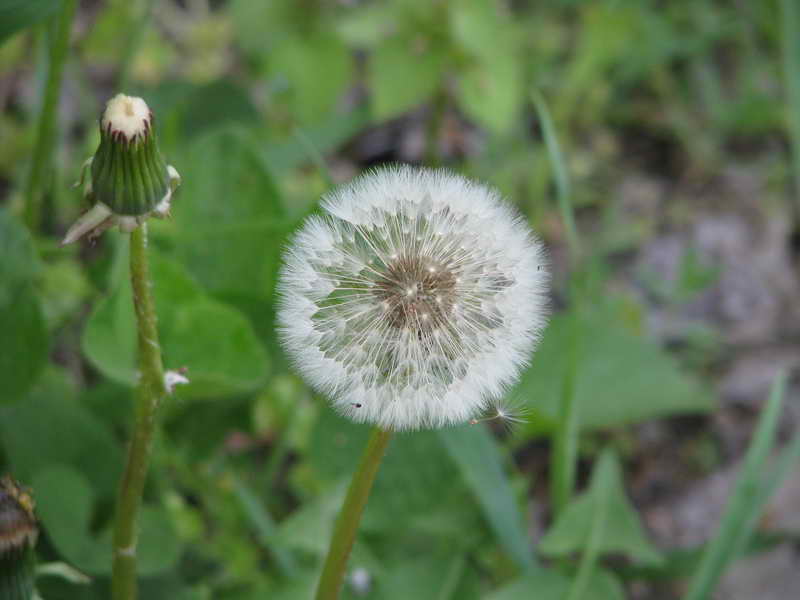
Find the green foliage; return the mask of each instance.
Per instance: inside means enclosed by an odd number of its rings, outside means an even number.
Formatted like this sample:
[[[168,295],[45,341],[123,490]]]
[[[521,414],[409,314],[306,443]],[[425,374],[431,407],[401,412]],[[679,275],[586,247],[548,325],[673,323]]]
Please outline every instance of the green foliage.
[[[25,28],[40,22],[55,14],[61,8],[62,0],[1,0],[0,5],[0,45],[4,42],[6,38]]]
[[[606,468],[596,467],[590,490],[579,496],[569,504],[540,542],[539,549],[545,556],[562,557],[581,550],[587,545],[596,522],[599,507],[603,502],[603,533],[600,539],[598,549],[600,553],[623,553],[636,560],[650,565],[662,563],[662,558],[646,538],[637,514],[626,497],[619,462],[611,453],[604,463],[598,463]],[[604,490],[604,497],[600,497],[600,490]]]
[[[7,211],[0,209],[0,326],[4,348],[0,356],[0,379],[3,383],[3,389],[0,393],[0,404],[19,400],[32,386],[46,362],[49,342],[39,297],[35,292],[34,285],[39,266],[31,238],[21,223]]]
[[[45,142],[40,176],[41,224],[29,233],[19,220],[39,119],[54,27],[41,27],[66,4],[59,0],[0,0],[0,65],[6,110],[0,121],[0,468],[33,487],[43,525],[38,551],[41,561],[65,561],[93,576],[85,586],[48,576],[38,580],[42,598],[99,600],[109,598],[110,523],[130,429],[136,346],[125,237],[110,231],[93,246],[58,248],[57,239],[82,207],[67,186],[96,142],[97,100],[117,84],[146,99],[155,112],[162,151],[183,177],[170,220],[151,223],[149,252],[165,367],[187,367],[191,383],[164,401],[142,520],[140,597],[155,600],[307,599],[312,594],[337,512],[369,431],[337,417],[287,365],[274,332],[275,282],[285,241],[331,186],[378,162],[430,159],[489,181],[509,197],[547,243],[555,270],[552,322],[522,379],[507,395],[531,411],[507,437],[483,425],[395,436],[378,476],[349,565],[368,573],[368,593],[347,582],[345,599],[623,599],[623,579],[673,580],[691,575],[690,598],[707,597],[726,568],[753,546],[753,533],[766,500],[797,463],[800,435],[780,454],[776,448],[780,385],[767,405],[716,537],[705,547],[680,554],[653,548],[628,497],[622,468],[615,454],[594,455],[598,436],[619,448],[630,424],[677,415],[703,415],[713,407],[708,377],[731,353],[725,329],[709,319],[693,323],[669,351],[644,331],[646,302],[678,313],[724,276],[715,257],[687,245],[673,281],[658,272],[627,271],[635,254],[661,230],[689,227],[706,194],[683,198],[687,190],[714,188],[731,171],[762,177],[770,200],[768,219],[783,218],[777,198],[798,168],[798,11],[793,0],[761,3],[514,2],[498,0],[328,2],[317,0],[80,3],[74,27],[62,27],[65,85],[50,89],[50,117],[57,115],[62,132]],[[537,475],[543,435],[569,430],[564,456],[595,462],[590,484],[582,494],[571,498],[584,473]],[[641,180],[665,191],[640,212],[620,190]],[[535,544],[540,504],[553,521]],[[561,402],[574,392],[575,423],[569,423]],[[564,510],[546,501],[561,479]],[[794,162],[783,156],[788,139]]]
[[[192,364],[191,383],[181,388],[182,396],[204,398],[253,390],[264,380],[268,360],[265,351],[256,337],[248,320],[238,310],[206,296],[180,265],[155,256],[151,268],[156,306],[163,323],[160,333],[166,364],[178,367]],[[135,378],[135,359],[136,335],[129,279],[121,280],[111,295],[98,303],[87,324],[83,340],[84,351],[96,367],[113,380],[133,385]]]
[[[539,417],[529,424],[531,431],[550,427],[557,415],[563,377],[553,376],[564,372],[569,354],[566,347],[571,319],[579,319],[578,328],[586,334],[582,342],[575,388],[582,429],[609,427],[674,414],[706,411],[711,407],[708,393],[695,378],[680,371],[674,360],[656,345],[631,332],[624,324],[623,316],[615,308],[605,307],[582,314],[569,313],[555,316],[549,325],[531,366],[524,374],[513,394],[523,398]]]
[[[562,600],[568,594],[570,586],[570,578],[552,569],[537,568],[532,572],[510,583],[486,597],[486,600],[529,600],[533,594],[539,600]],[[622,600],[626,597],[624,591],[619,581],[608,571],[597,569],[592,572],[589,582],[591,593],[592,600]]]

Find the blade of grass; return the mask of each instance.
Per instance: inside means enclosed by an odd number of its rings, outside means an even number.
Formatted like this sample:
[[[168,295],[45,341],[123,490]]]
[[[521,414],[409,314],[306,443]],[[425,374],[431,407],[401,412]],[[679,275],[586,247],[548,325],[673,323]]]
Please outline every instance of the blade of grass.
[[[233,490],[246,516],[259,535],[263,544],[267,547],[274,558],[278,567],[288,578],[296,574],[298,570],[296,562],[288,550],[280,545],[276,538],[277,532],[274,521],[254,492],[239,479],[234,476],[233,485]]]
[[[551,504],[555,517],[561,512],[569,502],[575,487],[575,483],[580,427],[580,413],[577,401],[576,384],[579,359],[580,328],[578,314],[574,314],[569,323],[569,333],[568,356],[562,384],[558,418],[552,438],[551,467],[552,478],[551,487]]]
[[[600,546],[604,533],[610,495],[614,479],[613,471],[615,467],[613,454],[609,450],[605,450],[599,457],[593,476],[591,487],[591,492],[594,497],[595,510],[592,519],[592,523],[585,549],[584,549],[576,576],[572,581],[565,597],[566,600],[579,600],[584,597],[592,574],[599,558]]]
[[[759,420],[752,440],[745,456],[743,467],[721,519],[719,529],[714,539],[708,544],[690,584],[684,600],[707,600],[725,569],[745,544],[749,535],[742,536],[741,530],[753,525],[759,511],[763,481],[762,475],[775,441],[778,421],[783,401],[786,383],[785,374],[780,374],[773,384],[769,398]]]
[[[781,10],[782,34],[782,58],[788,105],[788,124],[795,184],[796,210],[800,213],[800,7],[796,0],[781,0],[780,5]]]
[[[546,103],[540,92],[534,89],[531,93],[531,98],[541,125],[543,137],[552,166],[556,185],[557,199],[564,227],[571,260],[574,265],[579,257],[580,250],[579,239],[575,221],[574,210],[571,200],[571,189],[567,165],[560,147],[554,124]]]
[[[45,189],[45,180],[50,181],[49,172],[53,154],[53,147],[56,135],[56,127],[57,107],[60,94],[63,69],[68,53],[72,21],[77,7],[77,0],[66,0],[63,4],[60,13],[52,18],[49,47],[49,62],[44,97],[37,127],[36,140],[31,165],[26,182],[24,195],[25,199],[24,213],[25,221],[31,231],[37,231],[41,222],[42,199]]]
[[[521,569],[528,570],[536,565],[531,545],[516,501],[509,481],[502,467],[502,456],[495,441],[486,428],[479,424],[455,428],[445,429],[438,431],[439,438],[460,471],[482,509],[486,519],[500,542]]]

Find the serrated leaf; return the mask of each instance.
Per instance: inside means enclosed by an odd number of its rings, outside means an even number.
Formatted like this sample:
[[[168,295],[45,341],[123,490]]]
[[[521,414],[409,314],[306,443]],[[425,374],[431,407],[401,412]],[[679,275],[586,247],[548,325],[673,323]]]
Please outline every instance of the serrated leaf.
[[[486,518],[498,539],[509,554],[522,569],[532,568],[534,562],[532,547],[510,484],[502,466],[502,458],[495,442],[484,426],[466,426],[438,431],[439,438],[455,463],[481,507]]]
[[[582,429],[615,426],[680,413],[706,412],[711,406],[710,396],[697,380],[679,370],[675,360],[653,342],[626,330],[618,316],[606,310],[597,310],[580,317],[581,349],[574,391]],[[521,381],[512,393],[521,398],[540,415],[554,422],[558,414],[566,363],[570,324],[569,319],[578,318],[573,313],[554,317],[545,332],[541,345],[534,356],[532,366],[524,372]]]
[[[609,452],[602,463],[606,468],[597,471],[592,481],[592,488],[572,501],[559,516],[549,531],[540,541],[539,550],[544,555],[554,557],[567,555],[584,549],[589,539],[597,504],[600,500],[593,491],[601,486],[606,491],[605,520],[603,535],[599,542],[599,553],[623,553],[640,562],[651,565],[659,565],[663,560],[660,554],[647,539],[636,511],[629,502],[624,490],[621,469],[615,454]]]

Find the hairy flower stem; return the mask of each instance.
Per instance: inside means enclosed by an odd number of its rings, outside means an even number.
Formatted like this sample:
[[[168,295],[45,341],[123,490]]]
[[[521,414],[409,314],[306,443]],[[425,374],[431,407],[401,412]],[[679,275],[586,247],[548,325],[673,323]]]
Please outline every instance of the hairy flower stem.
[[[133,300],[138,332],[138,353],[139,381],[135,401],[135,425],[117,501],[113,543],[112,600],[132,600],[136,598],[136,571],[137,523],[156,425],[156,414],[161,401],[166,394],[161,354],[159,345],[155,310],[150,288],[146,250],[147,246],[147,224],[144,223],[130,234],[130,263]]]
[[[340,513],[337,520],[316,594],[316,600],[337,600],[344,577],[347,561],[352,548],[360,519],[385,450],[391,438],[392,433],[376,427],[373,430],[350,485]]]
[[[72,20],[77,6],[77,0],[66,0],[59,14],[53,18],[52,26],[50,30],[48,71],[44,97],[38,124],[35,144],[32,161],[25,188],[24,220],[30,229],[35,232],[40,227],[42,196],[45,178],[50,179],[49,167],[52,158],[56,124],[56,110],[60,93],[63,69],[68,52]]]

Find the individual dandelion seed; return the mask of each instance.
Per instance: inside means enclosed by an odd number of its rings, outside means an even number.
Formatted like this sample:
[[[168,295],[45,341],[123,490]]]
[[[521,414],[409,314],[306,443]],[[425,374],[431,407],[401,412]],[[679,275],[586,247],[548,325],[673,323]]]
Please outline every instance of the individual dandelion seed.
[[[325,196],[321,215],[310,217],[289,245],[280,277],[278,322],[281,339],[297,370],[346,417],[391,431],[431,428],[466,422],[485,411],[513,383],[529,358],[546,320],[545,300],[548,280],[542,246],[519,215],[491,188],[447,171],[399,166],[374,170]]]
[[[528,422],[528,417],[530,413],[530,409],[519,401],[515,400],[501,399],[496,402],[484,415],[479,418],[474,418],[470,420],[470,425],[475,425],[486,422],[499,422],[508,433],[516,426]]]

